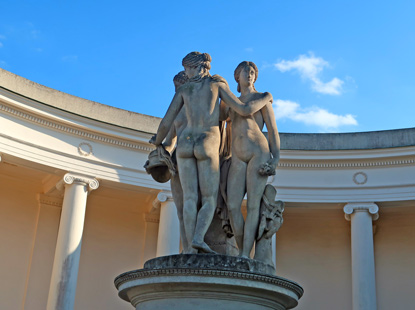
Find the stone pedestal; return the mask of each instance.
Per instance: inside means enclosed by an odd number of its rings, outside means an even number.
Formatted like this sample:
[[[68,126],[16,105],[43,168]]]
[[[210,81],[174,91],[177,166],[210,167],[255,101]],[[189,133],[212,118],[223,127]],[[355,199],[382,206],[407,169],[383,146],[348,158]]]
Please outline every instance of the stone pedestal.
[[[275,309],[280,310],[291,309],[297,306],[299,298],[304,294],[302,287],[292,281],[268,274],[272,267],[255,260],[225,255],[197,254],[186,254],[161,257],[147,261],[142,269],[129,272],[120,275],[114,280],[121,298],[129,302],[138,310],[183,310],[187,309],[224,310],[236,309],[241,310],[265,310]]]

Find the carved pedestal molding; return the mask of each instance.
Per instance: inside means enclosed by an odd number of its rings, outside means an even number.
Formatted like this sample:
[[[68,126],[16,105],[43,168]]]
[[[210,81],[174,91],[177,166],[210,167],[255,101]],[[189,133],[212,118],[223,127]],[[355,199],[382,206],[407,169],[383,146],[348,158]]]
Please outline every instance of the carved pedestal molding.
[[[164,256],[169,255],[178,254],[180,250],[180,225],[177,214],[177,210],[172,197],[171,193],[167,192],[160,192],[157,197],[153,202],[153,206],[160,209],[160,215],[157,246],[156,256]]]
[[[373,203],[349,203],[344,208],[345,218],[351,222],[352,279],[353,310],[377,310],[376,299],[375,264],[374,257],[373,236],[372,221],[378,220],[378,206]]]
[[[99,187],[99,183],[96,179],[81,175],[67,173],[57,185],[57,188],[65,188],[62,210],[55,253],[47,306],[47,310],[70,310],[74,308],[74,304],[81,246],[85,215],[87,196],[89,192]]]

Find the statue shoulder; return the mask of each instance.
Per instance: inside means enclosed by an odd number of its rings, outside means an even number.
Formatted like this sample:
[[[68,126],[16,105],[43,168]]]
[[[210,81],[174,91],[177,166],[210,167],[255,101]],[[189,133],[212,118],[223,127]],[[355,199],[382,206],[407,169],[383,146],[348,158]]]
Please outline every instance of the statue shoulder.
[[[269,98],[272,103],[273,99],[273,95],[268,92],[257,92],[253,98],[251,99],[259,99],[267,97]]]
[[[229,86],[226,80],[227,79],[225,79],[219,75],[213,75],[212,78],[212,82],[217,83],[223,83],[228,86]]]
[[[177,86],[176,93],[178,93],[183,92],[187,87],[187,83],[185,83],[183,84],[178,87]]]

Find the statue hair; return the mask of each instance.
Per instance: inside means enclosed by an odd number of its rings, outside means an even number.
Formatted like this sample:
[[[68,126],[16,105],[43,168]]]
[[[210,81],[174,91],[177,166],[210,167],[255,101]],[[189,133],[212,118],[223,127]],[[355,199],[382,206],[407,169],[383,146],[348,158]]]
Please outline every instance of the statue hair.
[[[234,72],[234,78],[238,85],[237,87],[237,91],[240,93],[241,92],[241,88],[239,82],[240,73],[246,68],[248,67],[252,67],[253,68],[255,72],[255,76],[254,83],[255,83],[258,77],[258,69],[256,65],[252,62],[248,61],[243,61],[237,66]],[[253,86],[254,90],[256,91],[254,84]]]
[[[188,54],[183,58],[182,63],[183,67],[194,68],[200,66],[209,71],[211,67],[210,63],[212,59],[211,58],[211,57],[208,53],[192,52]]]
[[[184,71],[180,71],[179,73],[174,76],[173,81],[176,87],[178,87],[184,84],[189,80],[187,76]]]

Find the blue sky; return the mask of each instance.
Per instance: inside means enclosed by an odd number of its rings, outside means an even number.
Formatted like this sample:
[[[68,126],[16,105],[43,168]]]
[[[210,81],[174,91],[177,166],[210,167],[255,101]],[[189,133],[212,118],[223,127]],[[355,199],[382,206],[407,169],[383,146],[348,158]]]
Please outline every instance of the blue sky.
[[[260,70],[256,86],[257,91],[267,91],[273,94],[278,127],[281,132],[346,132],[382,130],[415,127],[415,1],[308,1],[287,0],[257,1],[94,1],[67,0],[43,1],[3,0],[0,4],[0,67],[43,85],[84,98],[131,111],[162,117],[167,109],[174,93],[172,77],[182,69],[181,60],[190,51],[208,52],[213,57],[211,73],[220,75],[227,79],[232,91],[236,92],[236,83],[233,78],[233,71],[242,60],[254,61]]]

